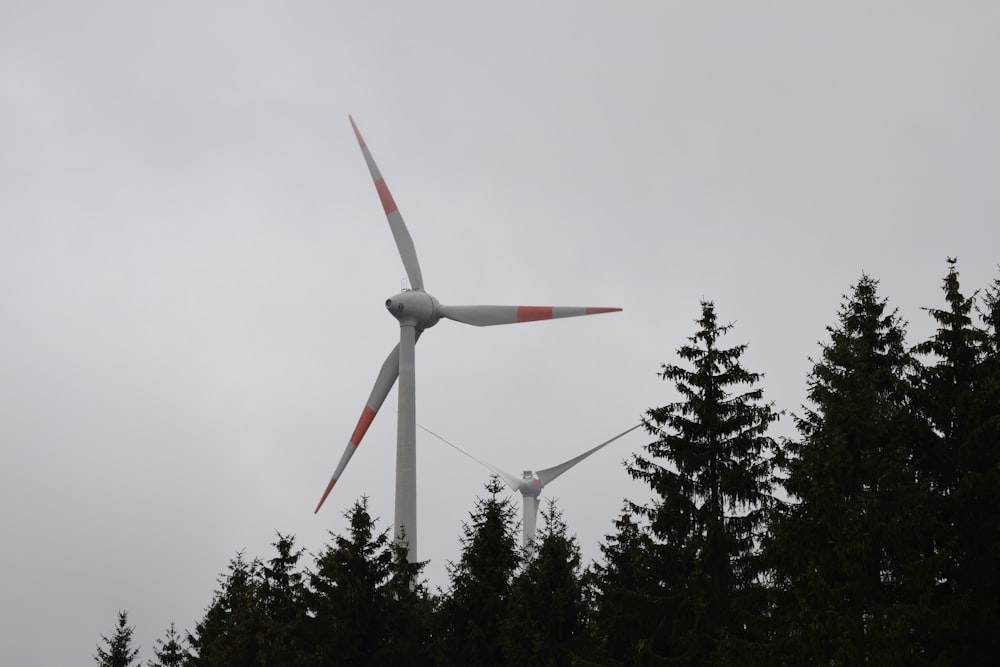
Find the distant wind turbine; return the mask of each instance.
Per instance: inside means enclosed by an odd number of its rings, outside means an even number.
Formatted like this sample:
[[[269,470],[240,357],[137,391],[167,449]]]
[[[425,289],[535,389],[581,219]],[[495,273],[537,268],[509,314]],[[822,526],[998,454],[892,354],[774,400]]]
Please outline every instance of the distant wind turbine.
[[[354,120],[348,117],[372,178],[409,281],[409,288],[385,301],[385,307],[400,324],[400,341],[384,361],[360,417],[336,468],[316,508],[318,512],[346,467],[395,382],[399,378],[396,467],[395,512],[395,541],[407,547],[407,561],[416,563],[417,528],[416,521],[415,344],[425,329],[432,327],[442,318],[477,326],[501,325],[620,311],[618,307],[563,307],[539,306],[444,305],[424,290],[424,283],[414,244],[396,204]],[[356,327],[356,321],[352,319],[347,324]]]
[[[527,550],[535,539],[539,498],[543,488],[555,479],[594,453],[641,426],[640,423],[575,457],[552,467],[536,471],[524,470],[521,477],[516,476],[480,459],[434,432],[418,423],[417,426],[427,433],[455,449],[501,477],[513,491],[520,492],[523,498],[522,544]]]

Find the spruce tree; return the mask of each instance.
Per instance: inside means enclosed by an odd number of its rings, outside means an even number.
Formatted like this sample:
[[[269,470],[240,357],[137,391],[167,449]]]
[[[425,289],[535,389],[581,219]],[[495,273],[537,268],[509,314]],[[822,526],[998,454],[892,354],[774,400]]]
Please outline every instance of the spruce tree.
[[[448,569],[450,588],[442,600],[439,609],[439,664],[492,666],[503,664],[502,625],[514,575],[520,563],[515,506],[511,499],[499,497],[505,486],[498,477],[492,476],[486,486],[489,497],[477,500],[470,522],[463,524],[460,560],[456,563],[449,563]]]
[[[507,615],[504,627],[504,645],[508,665],[521,663],[546,666],[571,665],[574,656],[585,652],[583,589],[580,567],[580,549],[574,537],[567,534],[567,528],[554,502],[550,500],[542,511],[543,525],[531,550],[531,558],[514,580],[507,606]]]
[[[105,646],[98,645],[96,654],[93,659],[102,667],[130,667],[135,664],[139,651],[138,647],[133,647],[132,642],[134,631],[134,626],[128,626],[127,611],[119,611],[116,629],[114,634],[110,639],[102,634],[101,639]]]
[[[649,520],[654,557],[647,560],[655,570],[651,579],[659,588],[646,594],[660,599],[659,608],[670,608],[673,617],[660,621],[658,637],[649,637],[646,643],[652,653],[693,664],[718,664],[730,650],[746,657],[761,640],[755,622],[763,610],[757,551],[775,486],[773,456],[778,446],[766,431],[779,416],[770,403],[763,402],[763,391],[758,385],[763,375],[746,370],[740,363],[746,344],[725,348],[718,343],[733,325],[720,325],[712,302],[702,300],[697,332],[677,352],[684,365],[664,364],[660,374],[680,394],[677,401],[647,411],[646,429],[658,439],[645,447],[647,456],[634,455],[629,468],[630,475],[649,484],[655,496],[653,504],[635,508]]]
[[[433,664],[434,654],[433,636],[434,620],[434,601],[428,591],[425,580],[421,579],[426,562],[409,562],[408,548],[402,543],[394,540],[391,544],[392,558],[389,578],[383,591],[387,604],[385,641],[381,650],[382,664],[415,667]]]
[[[983,358],[987,336],[985,331],[973,325],[972,317],[976,295],[967,297],[962,294],[955,259],[948,259],[949,269],[943,283],[947,309],[924,308],[939,326],[932,338],[915,346],[913,351],[930,358],[921,369],[920,382],[920,406],[930,424],[941,439],[941,443],[932,454],[938,466],[933,470],[935,487],[947,496],[954,492],[959,474],[958,450],[968,437],[968,432],[975,429],[979,419],[976,402],[977,378]]]
[[[925,603],[934,568],[926,558],[926,536],[929,526],[928,491],[916,464],[928,439],[913,411],[911,381],[916,365],[905,347],[905,325],[877,293],[877,281],[864,274],[841,305],[836,326],[828,327],[830,337],[809,376],[808,399],[811,405],[796,422],[801,439],[789,443],[788,477],[784,485],[795,500],[772,522],[772,540],[768,550],[778,588],[780,619],[776,643],[782,659],[792,664],[912,664],[921,661],[923,650],[914,632],[928,622]]]
[[[615,523],[616,533],[607,536],[600,546],[602,561],[591,564],[584,577],[588,616],[589,644],[595,664],[620,665],[641,663],[640,655],[665,652],[660,644],[664,635],[662,622],[671,615],[660,592],[653,562],[654,553],[652,537],[646,526],[639,521],[631,502],[626,501],[626,505]]]
[[[278,534],[276,542],[271,545],[277,550],[273,558],[261,564],[258,574],[259,578],[258,594],[263,626],[260,644],[261,653],[258,657],[258,664],[265,666],[289,666],[307,664],[308,647],[307,628],[308,619],[305,595],[304,573],[300,570],[299,561],[305,549],[295,549],[295,536]]]
[[[428,627],[430,606],[422,583],[418,581],[423,564],[405,563],[405,553],[394,544],[387,529],[379,531],[368,510],[367,498],[361,498],[345,515],[349,523],[347,536],[333,535],[333,542],[317,557],[315,570],[310,574],[309,605],[313,613],[311,636],[317,664],[381,665],[386,664],[426,664],[430,658],[429,638],[424,630]]]
[[[937,565],[934,616],[927,651],[930,656],[964,665],[992,660],[1000,648],[1000,639],[993,630],[1000,624],[1000,609],[995,592],[1000,584],[1000,445],[997,427],[1000,404],[996,352],[991,347],[991,329],[996,332],[994,316],[996,291],[988,290],[981,310],[982,326],[975,324],[976,294],[967,297],[961,293],[956,260],[948,259],[949,269],[943,283],[946,308],[926,308],[939,327],[930,339],[916,346],[914,350],[928,358],[920,376],[920,405],[932,431],[934,443],[923,460],[923,471],[931,487],[936,510],[932,554]]]
[[[204,616],[196,625],[194,632],[188,634],[187,643],[191,648],[189,663],[196,667],[219,667],[238,664],[243,665],[254,665],[261,652],[261,639],[265,626],[263,611],[260,605],[259,593],[261,564],[258,560],[246,561],[241,551],[229,563],[226,574],[220,577],[213,599]]]
[[[319,650],[320,664],[333,664],[337,662],[359,665],[368,665],[382,640],[381,623],[382,607],[379,603],[377,591],[387,578],[390,552],[388,531],[377,532],[375,523],[368,511],[367,497],[362,497],[344,516],[350,521],[347,536],[331,535],[333,541],[316,559],[315,569],[310,577],[311,593],[311,607],[314,613],[314,641]]]
[[[1000,653],[1000,633],[995,632],[1000,625],[1000,597],[996,593],[1000,588],[1000,279],[996,279],[986,291],[980,313],[986,336],[979,372],[976,403],[980,408],[977,428],[970,436],[970,444],[963,458],[963,474],[956,493],[957,512],[963,512],[962,535],[958,542],[962,559],[958,573],[961,589],[967,601],[958,625],[965,630],[959,640],[969,647],[968,664],[988,664]]]
[[[175,630],[175,625],[172,621],[167,629],[164,637],[156,640],[154,648],[154,658],[147,663],[149,667],[181,667],[186,664],[187,654],[184,644],[184,638]]]

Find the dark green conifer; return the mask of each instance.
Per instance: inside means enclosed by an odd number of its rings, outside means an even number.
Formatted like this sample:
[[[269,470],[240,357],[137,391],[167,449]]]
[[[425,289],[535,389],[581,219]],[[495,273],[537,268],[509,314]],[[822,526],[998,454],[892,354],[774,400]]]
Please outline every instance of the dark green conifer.
[[[504,644],[508,665],[521,663],[546,666],[571,665],[575,655],[585,653],[583,625],[584,618],[583,595],[580,567],[580,549],[574,537],[567,534],[567,528],[554,502],[550,500],[542,511],[543,525],[536,538],[530,559],[514,580],[508,602]]]
[[[260,640],[264,632],[265,622],[259,594],[261,563],[256,559],[248,563],[240,551],[229,563],[226,574],[220,577],[213,599],[204,616],[196,625],[194,632],[188,634],[187,641],[192,650],[189,661],[194,667],[221,667],[231,665],[249,665],[256,664],[257,657],[262,653]]]
[[[463,524],[460,560],[447,566],[451,586],[439,606],[439,662],[446,665],[490,666],[503,664],[502,624],[513,579],[520,562],[516,517],[517,511],[510,499],[499,497],[505,487],[499,478],[492,476],[486,486],[489,497],[477,500],[470,522]]]
[[[773,538],[768,550],[777,584],[780,616],[776,644],[782,658],[790,664],[919,664],[923,650],[915,632],[927,622],[924,601],[934,566],[926,558],[926,532],[930,514],[928,491],[916,463],[928,439],[913,409],[911,383],[916,364],[905,348],[905,325],[877,293],[877,281],[864,274],[841,305],[837,325],[829,328],[830,338],[809,377],[808,399],[811,405],[796,423],[802,439],[787,446],[791,454],[786,485],[794,500],[772,525]]]
[[[595,664],[622,665],[641,662],[639,656],[648,653],[664,653],[660,643],[665,634],[663,624],[672,612],[666,608],[655,572],[653,542],[649,531],[638,522],[632,503],[627,502],[623,512],[615,522],[616,533],[608,535],[600,547],[603,561],[593,563],[585,574],[586,598],[588,604],[589,644]]]
[[[134,632],[134,626],[128,626],[127,612],[119,611],[116,629],[114,634],[110,639],[102,634],[101,639],[104,645],[98,644],[96,656],[94,656],[95,662],[102,667],[130,667],[136,663],[139,649],[131,644]]]
[[[154,658],[148,662],[148,667],[181,667],[186,664],[187,656],[184,639],[175,629],[175,625],[172,621],[167,629],[164,637],[156,640],[154,651]]]
[[[379,532],[368,510],[367,498],[361,498],[344,516],[350,521],[347,536],[333,535],[333,542],[316,558],[316,567],[310,576],[309,604],[313,614],[311,635],[317,664],[385,665],[390,664],[427,664],[429,659],[428,614],[430,607],[423,584],[418,580],[423,563],[406,564],[405,553],[390,540],[388,528]]]
[[[307,629],[308,618],[305,593],[304,574],[300,569],[299,561],[304,552],[302,548],[295,549],[295,536],[278,534],[276,542],[272,544],[276,551],[275,556],[262,564],[258,570],[259,584],[257,591],[263,625],[260,644],[261,653],[258,657],[258,664],[262,666],[290,666],[307,664],[307,657],[311,652],[308,644]]]
[[[410,563],[407,548],[399,542],[393,542],[390,575],[383,592],[387,602],[386,623],[387,630],[384,644],[381,651],[383,665],[404,665],[414,667],[433,664],[434,653],[433,638],[434,618],[434,601],[427,589],[426,582],[421,578],[426,562]]]
[[[718,343],[733,325],[719,325],[713,303],[702,300],[698,331],[676,352],[685,365],[663,364],[661,375],[679,393],[679,400],[647,411],[646,429],[658,438],[646,447],[647,456],[634,455],[628,472],[649,484],[655,496],[653,504],[635,508],[649,520],[654,556],[647,561],[655,570],[648,578],[659,588],[646,594],[659,600],[653,607],[670,610],[671,617],[658,620],[658,636],[647,638],[645,651],[692,664],[718,664],[730,650],[739,653],[745,659],[763,639],[756,625],[763,609],[757,550],[775,486],[773,456],[778,446],[766,431],[779,415],[763,398],[759,373],[749,372],[740,363],[746,344],[723,349]]]
[[[914,349],[928,358],[920,376],[919,404],[932,432],[930,448],[922,459],[923,473],[931,488],[934,507],[933,546],[928,553],[937,566],[932,622],[927,627],[928,640],[926,650],[928,657],[960,664],[989,663],[1000,650],[1000,638],[993,629],[1000,626],[1000,605],[994,592],[1000,585],[1000,432],[997,428],[1000,411],[1000,391],[996,348],[991,345],[996,333],[996,290],[987,290],[981,311],[982,327],[973,322],[977,297],[962,295],[955,259],[948,259],[949,271],[943,282],[946,308],[926,308],[938,326],[933,336]]]

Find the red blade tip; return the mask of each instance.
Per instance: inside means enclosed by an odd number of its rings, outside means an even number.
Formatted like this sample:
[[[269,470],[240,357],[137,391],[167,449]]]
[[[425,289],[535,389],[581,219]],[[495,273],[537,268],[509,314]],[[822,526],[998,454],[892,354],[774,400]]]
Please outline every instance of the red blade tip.
[[[314,514],[318,513],[318,512],[324,503],[330,493],[336,482],[336,478],[332,477],[325,490],[319,502],[314,511]]]

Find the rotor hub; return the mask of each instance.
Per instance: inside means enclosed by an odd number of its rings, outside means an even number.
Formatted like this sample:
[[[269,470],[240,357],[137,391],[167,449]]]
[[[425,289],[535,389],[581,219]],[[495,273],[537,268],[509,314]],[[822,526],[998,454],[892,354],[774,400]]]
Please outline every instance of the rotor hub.
[[[431,327],[439,321],[440,317],[438,313],[439,302],[434,297],[419,289],[411,289],[400,293],[386,300],[385,305],[390,314],[398,320],[401,326],[413,326],[421,330]]]
[[[534,475],[533,471],[524,471],[518,490],[524,496],[538,497],[541,493],[542,487],[541,481]]]

